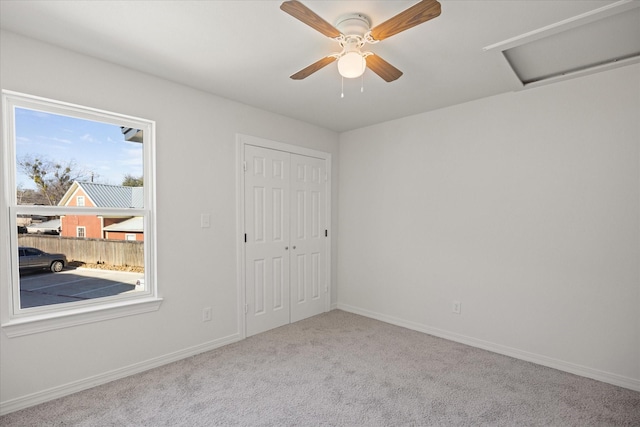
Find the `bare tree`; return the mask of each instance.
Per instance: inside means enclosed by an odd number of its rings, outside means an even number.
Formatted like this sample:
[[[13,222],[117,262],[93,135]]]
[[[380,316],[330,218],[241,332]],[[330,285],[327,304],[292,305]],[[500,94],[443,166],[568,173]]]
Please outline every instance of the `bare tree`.
[[[18,205],[41,205],[48,204],[48,200],[38,191],[31,189],[25,189],[20,185],[18,185],[16,190],[17,202]]]
[[[74,160],[63,162],[51,160],[43,156],[31,155],[25,155],[18,161],[18,165],[22,172],[26,175],[36,184],[38,191],[46,200],[49,205],[56,205],[62,198],[68,189],[74,181],[83,179],[90,174],[78,168]]]

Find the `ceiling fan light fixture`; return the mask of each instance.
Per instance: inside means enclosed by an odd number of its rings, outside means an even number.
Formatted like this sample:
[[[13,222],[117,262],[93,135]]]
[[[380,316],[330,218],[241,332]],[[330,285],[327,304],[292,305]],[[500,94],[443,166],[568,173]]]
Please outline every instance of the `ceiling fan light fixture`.
[[[285,12],[329,38],[337,41],[342,48],[341,53],[332,53],[289,77],[295,80],[300,80],[305,78],[329,64],[337,60],[339,73],[344,78],[356,78],[362,76],[367,67],[387,82],[391,82],[402,76],[402,72],[372,52],[361,52],[366,43],[373,44],[428,21],[440,15],[441,7],[438,0],[422,0],[391,18],[372,28],[368,17],[360,13],[351,13],[340,17],[334,27],[298,0],[285,0],[279,7]]]
[[[362,76],[366,68],[366,59],[360,52],[352,51],[346,53],[339,58],[338,63],[338,70],[341,76],[345,78],[356,78]]]

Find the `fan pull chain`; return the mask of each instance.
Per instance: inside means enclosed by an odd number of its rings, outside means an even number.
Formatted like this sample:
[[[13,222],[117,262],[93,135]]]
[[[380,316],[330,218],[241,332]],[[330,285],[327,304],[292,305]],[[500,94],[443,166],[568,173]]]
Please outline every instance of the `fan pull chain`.
[[[344,77],[341,77],[341,98],[344,98]],[[364,91],[364,76],[362,76],[361,79],[361,93],[365,92]]]

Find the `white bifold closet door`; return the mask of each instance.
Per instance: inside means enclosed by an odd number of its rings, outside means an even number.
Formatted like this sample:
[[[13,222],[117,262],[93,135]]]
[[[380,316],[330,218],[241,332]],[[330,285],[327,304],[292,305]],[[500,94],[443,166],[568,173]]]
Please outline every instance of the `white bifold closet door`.
[[[321,313],[326,310],[327,285],[326,247],[326,173],[325,160],[261,147],[245,145],[245,160],[246,164],[244,193],[246,246],[245,250],[246,332],[249,336]]]

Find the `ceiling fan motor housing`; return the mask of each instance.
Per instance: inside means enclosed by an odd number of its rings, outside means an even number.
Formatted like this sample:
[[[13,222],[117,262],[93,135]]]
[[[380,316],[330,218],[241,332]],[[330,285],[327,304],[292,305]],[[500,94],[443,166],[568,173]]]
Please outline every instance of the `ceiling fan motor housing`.
[[[368,17],[360,13],[350,13],[339,17],[335,26],[345,37],[356,36],[363,38],[366,33],[370,30],[370,21]]]

